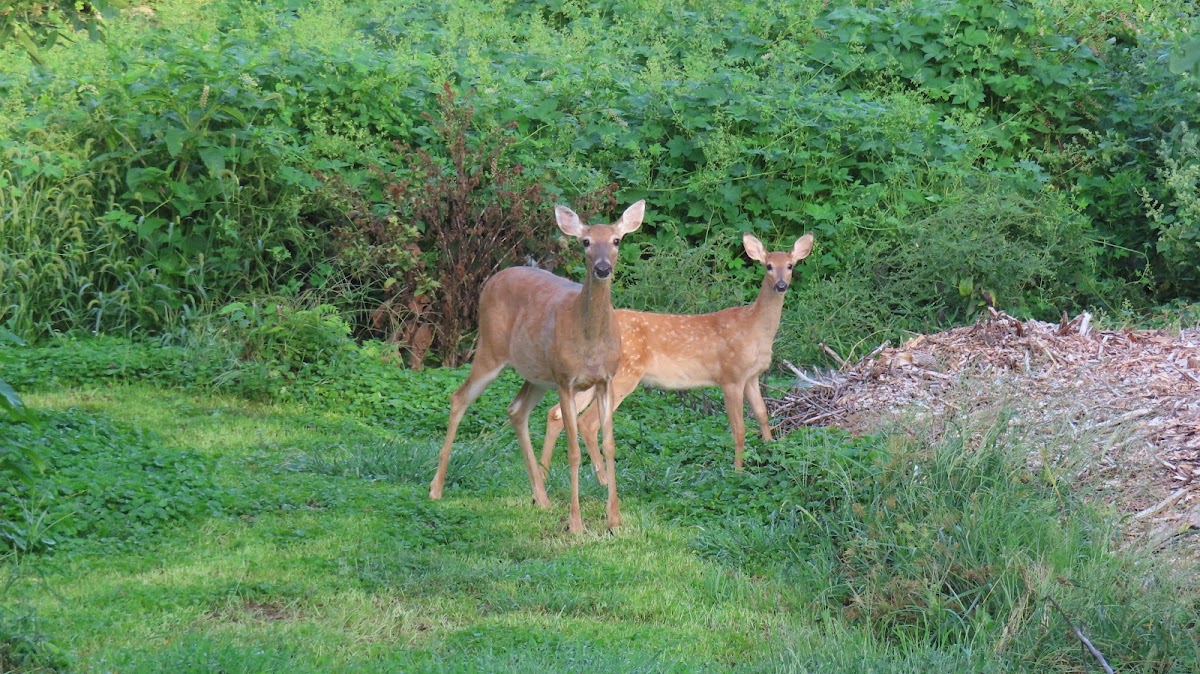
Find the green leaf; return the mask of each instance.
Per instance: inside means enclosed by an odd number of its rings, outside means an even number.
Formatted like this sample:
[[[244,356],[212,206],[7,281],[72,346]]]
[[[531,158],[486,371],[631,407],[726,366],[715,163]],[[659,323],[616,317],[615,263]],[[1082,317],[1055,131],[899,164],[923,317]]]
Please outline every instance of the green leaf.
[[[20,420],[26,418],[26,410],[23,403],[15,390],[3,380],[0,380],[0,409],[6,410],[11,418]]]
[[[192,134],[188,130],[177,128],[172,128],[167,131],[164,138],[170,156],[174,158],[182,151],[183,144]]]
[[[224,148],[208,146],[200,149],[198,153],[209,172],[212,177],[218,177],[225,171],[225,155]]]
[[[1189,73],[1196,77],[1200,77],[1200,36],[1180,45],[1178,50],[1171,53],[1169,64],[1170,70],[1177,74]]]

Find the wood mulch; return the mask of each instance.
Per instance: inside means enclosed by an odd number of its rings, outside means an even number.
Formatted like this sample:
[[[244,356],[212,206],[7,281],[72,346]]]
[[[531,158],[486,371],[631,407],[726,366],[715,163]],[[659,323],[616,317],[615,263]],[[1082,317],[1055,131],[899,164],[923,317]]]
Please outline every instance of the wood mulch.
[[[830,350],[826,350],[841,367],[832,371],[802,371],[789,364],[798,379],[792,390],[778,391],[767,404],[782,433],[800,426],[836,426],[861,434],[912,421],[935,429],[944,420],[1008,410],[1009,429],[1020,434],[1030,448],[1031,468],[1045,462],[1077,461],[1069,467],[1077,484],[1093,489],[1127,515],[1127,528],[1133,537],[1159,547],[1176,540],[1191,548],[1200,544],[1200,517],[1200,352],[1200,328],[1173,333],[1160,330],[1096,330],[1088,313],[1057,323],[1022,321],[992,308],[974,324],[930,335],[917,335],[895,348],[886,342],[857,362],[846,362]],[[1070,446],[1084,446],[1090,450],[1081,461]]]

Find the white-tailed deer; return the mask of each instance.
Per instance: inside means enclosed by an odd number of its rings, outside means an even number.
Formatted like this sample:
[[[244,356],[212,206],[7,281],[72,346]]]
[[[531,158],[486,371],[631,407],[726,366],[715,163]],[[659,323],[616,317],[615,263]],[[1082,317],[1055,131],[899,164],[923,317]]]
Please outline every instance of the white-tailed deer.
[[[611,282],[621,237],[640,228],[645,208],[644,200],[631,205],[615,224],[586,226],[573,211],[560,205],[555,208],[557,224],[564,233],[581,240],[585,250],[586,274],[582,285],[533,267],[514,267],[500,271],[485,283],[480,295],[478,344],[468,377],[452,397],[447,435],[440,452],[438,467],[430,488],[430,499],[441,499],[447,467],[456,430],[467,408],[509,364],[526,380],[507,410],[523,453],[536,504],[549,507],[542,474],[531,445],[528,424],[530,413],[550,388],[556,387],[563,407],[567,408],[567,432],[571,470],[570,532],[583,531],[578,494],[578,468],[581,460],[576,427],[575,393],[591,388],[598,403],[605,452],[611,462],[615,452],[612,430],[612,380],[620,363],[621,339],[611,303]],[[609,529],[621,525],[615,480],[609,480],[607,515]]]
[[[771,439],[769,419],[759,386],[759,376],[770,366],[773,342],[780,323],[784,296],[790,283],[794,265],[809,255],[814,241],[811,233],[798,238],[790,252],[766,252],[761,241],[748,233],[742,238],[747,255],[765,266],[766,273],[755,303],[700,315],[673,315],[621,310],[615,312],[622,339],[622,361],[612,384],[613,410],[642,382],[665,390],[721,386],[735,448],[734,469],[742,469],[745,434],[744,401],[748,400],[765,442]],[[585,410],[578,422],[600,484],[611,483],[612,456],[604,464],[597,452],[597,420],[595,407],[589,407],[593,392],[584,390],[574,399],[576,409]],[[542,470],[548,470],[557,438],[569,413],[555,406],[548,415],[546,437],[541,459]]]

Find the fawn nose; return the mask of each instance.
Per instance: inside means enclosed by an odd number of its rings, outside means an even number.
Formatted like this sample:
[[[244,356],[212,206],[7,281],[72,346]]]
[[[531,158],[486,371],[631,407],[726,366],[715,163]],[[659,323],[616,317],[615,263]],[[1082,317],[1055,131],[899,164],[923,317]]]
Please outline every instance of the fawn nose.
[[[601,261],[594,266],[594,272],[597,278],[604,279],[610,276],[613,270],[611,263]]]
[[[788,283],[781,280],[776,282],[774,286],[775,290],[779,292],[785,292],[788,288]]]

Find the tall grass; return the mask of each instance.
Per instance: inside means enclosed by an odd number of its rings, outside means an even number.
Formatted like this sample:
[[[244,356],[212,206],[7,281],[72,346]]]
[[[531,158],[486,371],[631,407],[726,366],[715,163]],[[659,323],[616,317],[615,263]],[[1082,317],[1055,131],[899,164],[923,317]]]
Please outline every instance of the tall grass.
[[[46,170],[30,175],[18,169],[0,172],[0,325],[24,337],[39,338],[62,332],[73,332],[133,334],[148,327],[176,324],[185,307],[179,289],[162,284],[158,267],[135,259],[128,241],[136,234],[114,219],[96,216],[105,209],[95,203],[99,191],[96,180],[112,180],[111,176],[96,176],[83,172],[69,174]],[[9,151],[5,158],[14,163],[41,163],[50,157]]]

